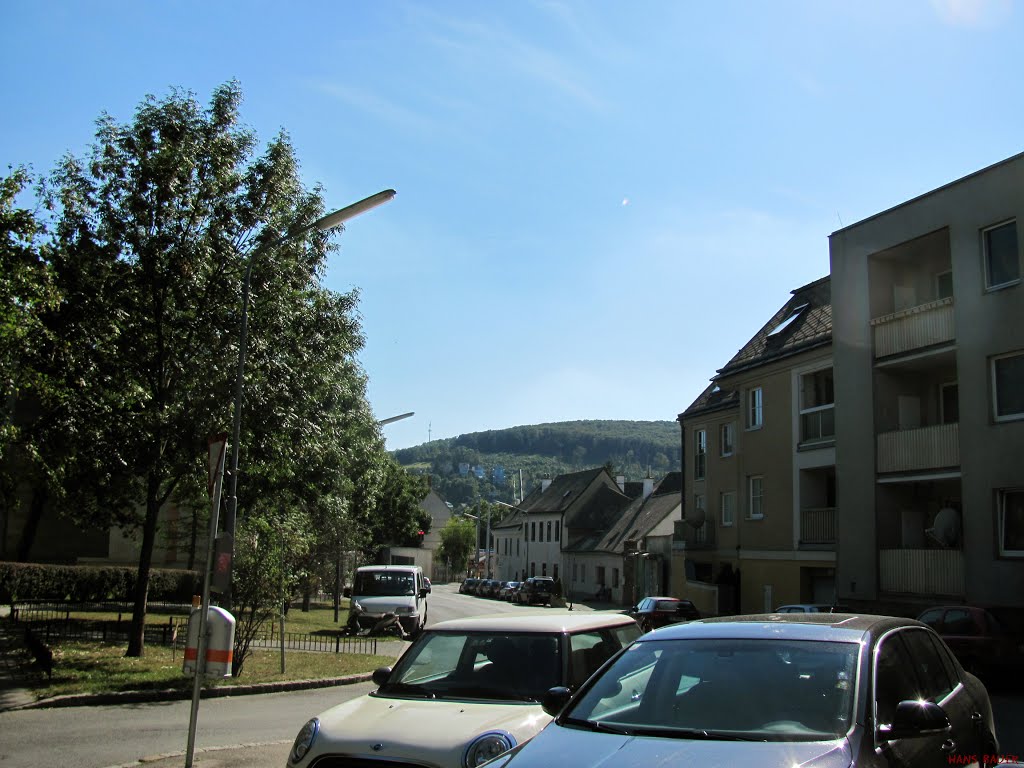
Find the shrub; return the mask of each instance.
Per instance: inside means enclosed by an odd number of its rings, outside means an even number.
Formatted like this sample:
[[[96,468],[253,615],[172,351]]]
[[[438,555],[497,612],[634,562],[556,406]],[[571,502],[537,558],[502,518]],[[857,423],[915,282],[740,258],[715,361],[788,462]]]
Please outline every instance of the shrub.
[[[103,565],[93,566],[0,562],[0,601],[10,603],[29,600],[69,600],[79,602],[95,602],[107,600],[133,601],[137,572],[136,567]],[[152,601],[187,603],[202,589],[199,572],[186,570],[151,569],[148,598]]]

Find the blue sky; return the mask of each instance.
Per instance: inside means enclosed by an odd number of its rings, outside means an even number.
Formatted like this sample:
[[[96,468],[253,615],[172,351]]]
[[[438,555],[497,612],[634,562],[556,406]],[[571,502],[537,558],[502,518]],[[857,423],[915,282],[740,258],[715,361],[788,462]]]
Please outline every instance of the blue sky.
[[[64,152],[84,153],[102,110],[126,122],[144,96],[183,86],[205,103],[216,86],[234,77],[244,89],[243,119],[265,142],[283,127],[293,139],[307,184],[322,184],[329,207],[341,207],[387,187],[399,191],[392,202],[349,222],[327,276],[329,288],[360,288],[370,400],[379,419],[414,410],[416,416],[384,427],[390,449],[487,429],[577,419],[673,420],[701,392],[708,380],[787,299],[789,291],[827,274],[829,233],[1023,150],[1024,3],[1007,0],[808,2],[512,2],[191,2],[2,0],[0,162],[49,170]]]

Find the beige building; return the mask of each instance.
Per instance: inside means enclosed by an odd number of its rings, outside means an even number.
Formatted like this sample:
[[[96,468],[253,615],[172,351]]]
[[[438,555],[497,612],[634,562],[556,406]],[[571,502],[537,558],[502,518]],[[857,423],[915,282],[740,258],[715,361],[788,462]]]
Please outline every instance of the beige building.
[[[835,362],[838,508],[843,512],[839,530],[838,595],[846,603],[913,615],[925,605],[948,601],[995,606],[1020,606],[1024,592],[1024,293],[1020,225],[1024,218],[1024,153],[833,233],[830,238],[833,309],[833,354]]]
[[[831,327],[830,284],[827,277],[797,289],[767,324],[719,371],[709,386],[679,418],[683,443],[684,522],[677,527],[673,556],[683,567],[675,567],[672,593],[688,597],[706,614],[725,614],[770,611],[782,603],[834,601],[837,517]]]

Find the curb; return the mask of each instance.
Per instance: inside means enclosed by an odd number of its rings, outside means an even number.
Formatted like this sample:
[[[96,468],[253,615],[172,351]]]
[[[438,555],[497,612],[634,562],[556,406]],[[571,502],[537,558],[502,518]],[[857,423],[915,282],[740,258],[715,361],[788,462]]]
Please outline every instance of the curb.
[[[191,690],[171,689],[149,691],[129,691],[109,693],[85,694],[76,694],[52,697],[10,708],[5,711],[67,707],[114,705],[133,703],[144,703],[192,699]],[[363,673],[343,677],[218,687],[200,689],[200,699],[217,698],[236,695],[248,695],[314,689],[366,682],[372,680],[372,673]]]

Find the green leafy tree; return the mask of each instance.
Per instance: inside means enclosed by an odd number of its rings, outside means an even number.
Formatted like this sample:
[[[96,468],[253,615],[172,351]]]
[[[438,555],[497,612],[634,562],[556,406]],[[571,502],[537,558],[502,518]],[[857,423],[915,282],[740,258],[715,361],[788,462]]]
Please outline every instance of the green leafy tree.
[[[473,552],[476,533],[475,521],[468,518],[452,517],[447,522],[440,532],[441,543],[438,549],[438,555],[442,561],[450,563],[455,572],[465,572]]]
[[[195,470],[208,436],[229,424],[239,331],[242,277],[249,254],[260,245],[310,226],[324,211],[319,189],[305,190],[299,179],[293,150],[286,135],[278,135],[257,158],[255,136],[239,124],[240,87],[234,82],[218,87],[204,109],[191,94],[175,91],[165,98],[146,97],[130,122],[123,125],[107,114],[98,119],[96,139],[85,161],[68,156],[53,175],[50,198],[57,212],[54,269],[64,302],[51,320],[82,351],[77,357],[68,351],[69,369],[83,386],[67,400],[71,443],[76,447],[93,446],[86,454],[94,481],[77,509],[82,522],[103,526],[114,524],[140,530],[141,548],[128,656],[141,656],[148,585],[160,509]],[[311,311],[285,306],[300,297],[322,308],[332,301],[314,302],[329,245],[324,234],[311,231],[267,252],[253,266],[253,327],[265,330],[253,334],[244,413],[258,417],[247,422],[242,444],[264,452],[287,443],[279,427],[309,415],[309,407],[280,410],[302,376],[282,376],[280,345],[294,352]],[[277,484],[289,471],[280,468],[263,474]]]

